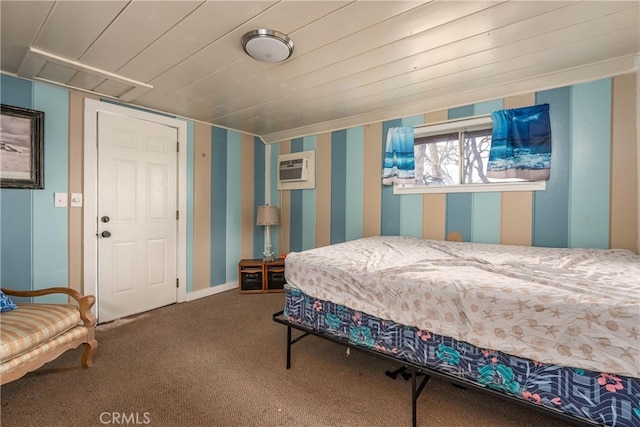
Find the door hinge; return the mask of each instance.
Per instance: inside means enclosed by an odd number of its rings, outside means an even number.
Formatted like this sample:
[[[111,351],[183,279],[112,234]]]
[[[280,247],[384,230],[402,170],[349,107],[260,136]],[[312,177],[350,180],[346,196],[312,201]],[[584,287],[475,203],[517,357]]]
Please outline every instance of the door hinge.
[[[177,147],[176,151],[179,152],[179,149],[180,145],[178,141],[176,144],[176,149]]]
[[[176,211],[176,220],[179,220],[179,211]]]
[[[179,288],[179,278],[176,278],[176,288]]]

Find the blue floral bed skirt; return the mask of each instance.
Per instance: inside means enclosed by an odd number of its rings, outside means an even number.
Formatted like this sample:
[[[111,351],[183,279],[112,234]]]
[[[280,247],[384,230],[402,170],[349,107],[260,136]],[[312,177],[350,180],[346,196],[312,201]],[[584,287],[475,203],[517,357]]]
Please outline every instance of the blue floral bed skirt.
[[[310,297],[296,289],[286,286],[284,319],[322,333],[345,340],[355,345],[393,356],[399,359],[462,379],[474,382],[519,398],[608,426],[640,426],[640,379],[545,364],[513,356],[489,349],[481,349],[461,341],[374,317],[338,304]]]

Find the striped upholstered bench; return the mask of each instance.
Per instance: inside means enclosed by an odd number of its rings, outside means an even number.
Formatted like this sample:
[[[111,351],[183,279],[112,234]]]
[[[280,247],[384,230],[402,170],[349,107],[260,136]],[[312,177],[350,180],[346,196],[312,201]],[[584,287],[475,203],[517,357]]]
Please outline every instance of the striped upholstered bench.
[[[0,313],[0,384],[4,384],[19,378],[53,360],[66,351],[84,344],[85,348],[82,357],[82,365],[89,368],[92,364],[92,356],[97,344],[94,334],[96,319],[90,311],[95,301],[93,296],[83,296],[78,292],[69,288],[52,288],[35,291],[19,291],[1,288],[7,296],[34,297],[58,293],[67,294],[75,300],[75,304],[18,303],[16,309]]]

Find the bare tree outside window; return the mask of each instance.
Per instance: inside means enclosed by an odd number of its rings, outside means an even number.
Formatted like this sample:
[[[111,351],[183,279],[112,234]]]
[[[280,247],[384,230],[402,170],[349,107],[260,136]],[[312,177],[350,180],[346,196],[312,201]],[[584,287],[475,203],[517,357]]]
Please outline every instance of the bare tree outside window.
[[[466,132],[463,133],[464,149],[463,147],[464,159],[464,175],[463,183],[487,183],[492,181],[486,175],[486,171],[491,145],[491,129]]]
[[[431,186],[456,185],[460,183],[460,166],[459,143],[459,136],[458,132],[417,138],[415,142],[416,185]]]
[[[486,183],[494,181],[486,177],[486,170],[491,144],[491,128],[478,130],[454,132],[415,138],[416,186],[445,186],[476,183]]]

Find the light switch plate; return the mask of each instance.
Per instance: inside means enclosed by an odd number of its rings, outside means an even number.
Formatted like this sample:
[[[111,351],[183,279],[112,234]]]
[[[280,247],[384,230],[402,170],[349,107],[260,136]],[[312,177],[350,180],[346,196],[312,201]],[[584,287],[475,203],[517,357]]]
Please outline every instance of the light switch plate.
[[[70,200],[70,206],[73,207],[82,207],[83,201],[83,194],[81,193],[71,193]]]
[[[67,193],[54,193],[54,207],[67,207],[67,197],[68,199]]]

